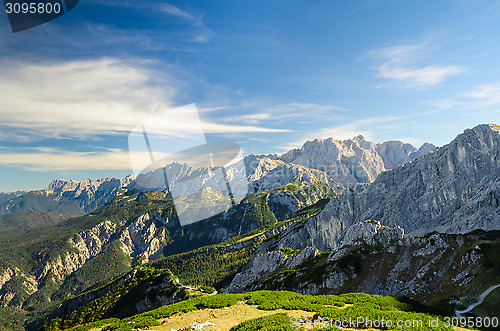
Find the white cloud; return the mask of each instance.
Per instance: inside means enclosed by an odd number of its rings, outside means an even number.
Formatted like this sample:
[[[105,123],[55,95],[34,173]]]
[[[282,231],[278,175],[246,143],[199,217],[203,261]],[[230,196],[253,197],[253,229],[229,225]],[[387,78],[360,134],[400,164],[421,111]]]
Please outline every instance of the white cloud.
[[[409,87],[429,87],[442,82],[450,76],[458,74],[464,71],[464,67],[452,65],[450,66],[428,66],[416,69],[412,68],[407,68],[395,66],[392,63],[386,62],[379,67],[379,76],[383,78],[402,81],[407,83]]]
[[[49,148],[32,148],[21,150],[2,150],[0,161],[0,165],[5,166],[16,166],[31,171],[55,171],[78,170],[127,170],[131,169],[129,152],[117,149],[110,149],[93,152],[75,152]]]
[[[182,87],[186,84],[175,77],[154,70],[154,63],[136,60],[129,61],[107,58],[102,59],[71,61],[52,63],[35,64],[6,60],[0,61],[0,88],[3,96],[0,102],[0,115],[2,119],[0,126],[0,140],[34,140],[46,138],[74,138],[79,139],[105,135],[122,134],[131,130],[146,119],[173,108],[173,100],[177,94],[178,87]],[[254,126],[219,124],[208,120],[204,125],[205,130],[210,133],[282,132],[286,131]],[[189,131],[189,122],[185,129]]]
[[[0,112],[3,127],[18,128],[18,132],[24,131],[26,135],[46,137],[62,137],[79,138],[102,134],[111,134],[129,130],[160,108],[170,106],[170,99],[176,94],[175,81],[172,77],[169,82],[155,81],[151,72],[140,64],[112,59],[100,59],[96,60],[74,61],[40,64],[32,64],[2,60],[0,67],[3,74],[0,78],[0,89],[4,95],[0,102]]]
[[[129,44],[135,47],[139,47],[144,50],[145,49],[152,50],[157,49],[162,47],[157,45],[153,42],[151,37],[146,34],[138,32],[137,30],[126,30],[115,27],[111,25],[100,24],[96,23],[86,24],[86,29],[91,33],[102,41],[107,44],[120,44],[125,45]]]
[[[497,111],[495,107],[491,107],[500,104],[500,83],[491,83],[477,86],[468,91],[457,93],[455,98],[438,99],[425,101],[424,103],[440,111],[446,110],[465,111],[474,110],[477,114],[482,111],[487,111],[490,109]]]
[[[324,105],[312,103],[302,103],[296,102],[282,103],[278,103],[271,101],[266,101],[259,100],[255,101],[246,101],[232,107],[231,108],[238,110],[238,114],[244,112],[244,115],[232,115],[221,117],[220,120],[229,123],[238,123],[250,125],[254,125],[264,123],[273,123],[279,120],[283,120],[287,121],[292,120],[296,121],[300,119],[305,120],[323,120],[335,116],[340,112],[347,112],[348,109],[332,105]]]
[[[500,103],[500,82],[495,84],[486,84],[479,86],[473,90],[469,92],[462,93],[462,95],[472,98],[481,100],[486,105],[491,105]]]
[[[287,132],[291,132],[294,130],[284,129],[274,129],[262,127],[254,126],[232,125],[228,125],[210,122],[203,121],[203,127],[206,133],[268,133]]]
[[[423,59],[429,56],[428,43],[419,43],[417,44],[407,44],[388,47],[373,51],[369,53],[369,57],[377,61],[377,76],[386,79],[397,82],[407,88],[414,88],[425,89],[441,83],[452,76],[464,72],[467,68],[463,66],[455,65],[422,65]],[[385,85],[385,83],[376,86],[379,88]]]

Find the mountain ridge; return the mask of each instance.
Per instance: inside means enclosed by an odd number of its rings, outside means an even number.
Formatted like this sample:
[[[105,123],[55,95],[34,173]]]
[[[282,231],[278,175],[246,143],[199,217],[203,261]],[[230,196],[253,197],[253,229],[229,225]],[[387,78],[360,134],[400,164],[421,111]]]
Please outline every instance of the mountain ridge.
[[[434,145],[426,143],[418,149],[409,144],[394,140],[378,144],[367,141],[361,136],[346,140],[320,139],[305,142],[301,148],[291,150],[283,154],[249,155],[241,162],[228,166],[226,170],[228,183],[238,186],[238,182],[246,180],[249,184],[248,189],[249,194],[274,189],[292,181],[298,176],[309,182],[315,181],[314,176],[337,192],[341,192],[348,187],[360,182],[371,182],[382,172],[396,167],[436,149]],[[80,181],[56,179],[49,183],[45,189],[26,192],[9,192],[0,194],[0,214],[32,211],[45,212],[54,212],[73,215],[81,215],[96,210],[113,199],[117,188],[122,187],[144,191],[166,190],[165,170],[159,169],[136,177],[130,176],[123,178],[84,179]],[[200,177],[200,182],[211,183],[216,187],[225,188],[227,183],[219,183],[209,169],[198,168],[175,162],[165,167],[173,184],[181,179]],[[336,146],[318,159],[309,146],[324,144]],[[333,158],[338,158],[332,166],[326,164]],[[188,188],[190,194],[196,188]]]

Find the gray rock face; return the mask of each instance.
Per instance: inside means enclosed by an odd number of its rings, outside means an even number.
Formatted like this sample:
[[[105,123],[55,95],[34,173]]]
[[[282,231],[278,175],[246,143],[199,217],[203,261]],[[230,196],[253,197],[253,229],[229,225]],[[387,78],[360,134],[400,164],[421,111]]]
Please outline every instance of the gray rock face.
[[[338,246],[340,248],[333,251],[328,258],[329,261],[336,260],[343,256],[345,254],[354,246],[362,244],[366,244],[370,246],[380,246],[385,248],[389,248],[390,244],[396,241],[402,240],[405,238],[404,231],[401,227],[397,226],[394,228],[383,226],[377,221],[366,221],[364,222],[360,222],[355,224],[346,230]]]
[[[436,149],[434,145],[426,143],[418,150],[410,144],[406,144],[399,141],[388,141],[381,144],[375,144],[365,140],[363,136],[358,136],[352,139],[342,141],[331,139],[308,141],[299,149],[295,149],[288,152],[279,157],[282,161],[300,165],[313,169],[321,170],[329,175],[339,185],[344,188],[349,187],[358,183],[368,183],[373,182],[378,175],[383,172],[397,167],[412,160]]]
[[[152,259],[156,258],[162,251],[163,246],[161,241],[165,239],[165,231],[156,227],[156,222],[162,223],[161,217],[153,217],[148,213],[146,213],[133,222],[122,231],[119,238],[123,252],[132,258],[133,264],[134,265],[145,263]]]
[[[356,291],[386,295],[407,295],[426,299],[425,295],[446,286],[447,278],[452,274],[452,281],[459,287],[467,287],[479,274],[481,257],[477,249],[460,257],[458,248],[464,245],[464,236],[428,233],[437,230],[450,233],[466,233],[476,229],[491,230],[500,228],[500,127],[493,125],[480,125],[461,134],[449,144],[432,153],[428,153],[400,167],[383,173],[371,184],[360,184],[337,198],[331,199],[322,212],[303,223],[294,224],[278,235],[262,244],[256,251],[242,273],[238,275],[228,289],[235,292],[257,289],[274,288],[288,289],[310,294]],[[313,270],[300,270],[289,273],[280,273],[287,269],[282,254],[277,249],[284,247],[302,249],[313,246],[322,251],[331,251],[326,260],[327,270],[319,282],[311,282],[309,277]],[[294,289],[284,286],[289,276],[299,280]],[[421,235],[429,234],[424,237],[406,236],[405,232]],[[457,260],[462,261],[459,267],[454,264]],[[271,282],[268,278],[278,273]],[[361,269],[371,271],[364,274]]]
[[[288,256],[280,251],[260,252],[254,254],[242,273],[237,274],[229,286],[224,292],[229,293],[248,291],[260,288],[262,280],[282,270],[290,270],[295,268],[315,257],[320,253],[316,248],[308,247],[298,253]]]
[[[500,140],[499,127],[492,125],[481,125],[472,129],[468,129],[449,144],[432,153],[423,156],[398,168],[382,173],[373,183],[366,185],[358,185],[336,199],[332,199],[322,212],[308,221],[300,231],[291,231],[282,239],[293,248],[312,246],[328,251],[337,248],[346,232],[353,224],[367,220],[377,220],[383,225],[392,227],[399,226],[409,233],[421,235],[435,230],[451,233],[463,233],[478,229],[488,230],[500,229]]]
[[[246,158],[245,161],[250,194],[269,190],[273,190],[298,180],[304,188],[314,184],[326,184],[330,186],[334,186],[334,182],[326,173],[299,165],[291,164],[278,160],[267,157],[259,157],[251,155]]]
[[[254,193],[275,189],[299,179],[309,185],[318,181],[327,184],[335,190],[340,191],[357,183],[371,183],[382,172],[399,166],[436,149],[434,145],[426,143],[418,150],[410,144],[406,144],[399,141],[388,141],[381,144],[375,144],[365,140],[361,135],[352,139],[341,141],[331,139],[309,141],[304,144],[302,148],[292,150],[280,156],[274,155],[248,155],[241,161],[226,168],[227,181],[233,185],[241,179],[248,183],[248,193]],[[192,181],[217,188],[225,187],[226,183],[221,183],[215,172],[208,168],[195,168],[187,164],[173,163],[160,169],[139,175],[129,188],[150,191],[166,189],[165,174],[169,183],[174,186],[178,182]],[[183,187],[183,194],[192,194],[199,188],[195,185]]]

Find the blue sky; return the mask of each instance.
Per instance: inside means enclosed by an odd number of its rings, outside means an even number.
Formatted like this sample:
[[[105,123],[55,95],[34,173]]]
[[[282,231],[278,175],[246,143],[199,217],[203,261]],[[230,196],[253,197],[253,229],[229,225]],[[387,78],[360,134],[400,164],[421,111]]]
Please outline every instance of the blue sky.
[[[140,123],[167,110],[196,103],[208,139],[229,139],[240,143],[246,153],[282,153],[314,138],[348,139],[360,134],[375,142],[398,139],[418,146],[427,141],[439,145],[446,144],[465,129],[479,123],[500,123],[500,4],[488,1],[159,1],[83,0],[68,14],[39,27],[12,34],[5,12],[0,17],[0,191],[43,188],[54,178],[76,179],[126,176],[132,173],[128,152],[127,135]]]

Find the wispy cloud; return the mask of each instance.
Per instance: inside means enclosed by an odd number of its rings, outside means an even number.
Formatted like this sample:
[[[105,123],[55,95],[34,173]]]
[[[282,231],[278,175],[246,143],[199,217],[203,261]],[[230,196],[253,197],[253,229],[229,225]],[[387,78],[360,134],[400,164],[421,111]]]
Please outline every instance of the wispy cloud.
[[[496,105],[500,104],[500,83],[490,83],[476,86],[467,91],[463,91],[455,94],[454,96],[450,98],[430,100],[425,101],[424,103],[438,110],[438,111],[447,110],[465,111],[472,110],[479,111],[491,108]]]
[[[171,100],[176,93],[174,77],[156,78],[147,65],[147,61],[126,61],[108,58],[102,59],[36,64],[4,60],[0,64],[3,74],[0,78],[0,88],[5,96],[0,101],[1,126],[18,129],[18,133],[23,132],[26,136],[46,138],[51,137],[82,138],[100,134],[114,134],[132,129],[138,123],[162,107],[171,107]]]
[[[76,170],[127,170],[131,169],[129,152],[118,149],[104,149],[99,151],[83,152],[77,152],[51,148],[24,148],[26,149],[7,150],[3,149],[1,152],[0,163],[1,166],[13,166],[20,167],[29,171],[37,171],[42,172]]]
[[[117,0],[90,0],[92,2],[109,6],[127,8],[131,8],[139,10],[145,10],[151,13],[164,13],[170,16],[173,16],[187,22],[193,29],[192,33],[196,36],[190,36],[189,41],[202,43],[209,42],[211,38],[215,35],[214,31],[208,27],[206,25],[203,21],[203,15],[191,13],[176,6],[164,2],[156,1],[139,1]]]
[[[500,82],[495,84],[485,84],[477,87],[471,91],[462,93],[462,95],[475,99],[480,100],[486,105],[492,105],[500,103]]]
[[[143,33],[141,33],[136,30],[133,31],[121,29],[113,26],[104,24],[88,23],[86,26],[87,30],[102,41],[107,44],[119,44],[128,45],[132,44],[136,47],[141,47],[141,49],[146,49],[151,50],[160,48],[160,46],[156,46],[153,42],[151,37]]]
[[[202,15],[194,15],[188,12],[170,4],[164,4],[159,7],[159,10],[168,14],[178,17],[187,21],[193,25],[194,27],[198,29],[198,33],[195,37],[191,39],[191,41],[198,42],[208,42],[216,34],[204,24]]]
[[[468,68],[458,65],[434,65],[436,64],[427,65],[423,64],[423,59],[429,56],[429,45],[426,43],[419,43],[415,44],[404,44],[395,46],[387,47],[370,52],[368,56],[377,62],[376,68],[378,77],[403,84],[402,87],[411,88],[426,89],[443,82],[450,77],[464,72]],[[384,86],[385,83],[378,85],[377,88]]]
[[[154,70],[155,63],[145,60],[125,60],[104,58],[100,59],[37,64],[6,60],[0,61],[0,86],[3,96],[0,102],[1,129],[10,135],[0,135],[0,139],[13,141],[22,136],[24,141],[51,138],[87,139],[100,135],[125,134],[148,118],[168,110],[175,109],[174,102],[178,87],[187,84],[171,75]],[[203,128],[209,133],[287,132],[282,130],[238,123],[225,124],[205,119]],[[168,134],[175,135],[175,129]],[[192,130],[198,130],[194,125]]]
[[[237,110],[237,114],[220,117],[220,120],[227,123],[239,123],[249,125],[254,125],[266,123],[276,123],[276,121],[287,121],[309,120],[313,119],[319,121],[336,116],[340,113],[348,112],[348,109],[333,105],[326,105],[311,103],[290,102],[282,103],[277,103],[273,101],[265,100],[258,100],[254,101],[244,101],[229,107],[225,107],[225,109],[230,108]]]

